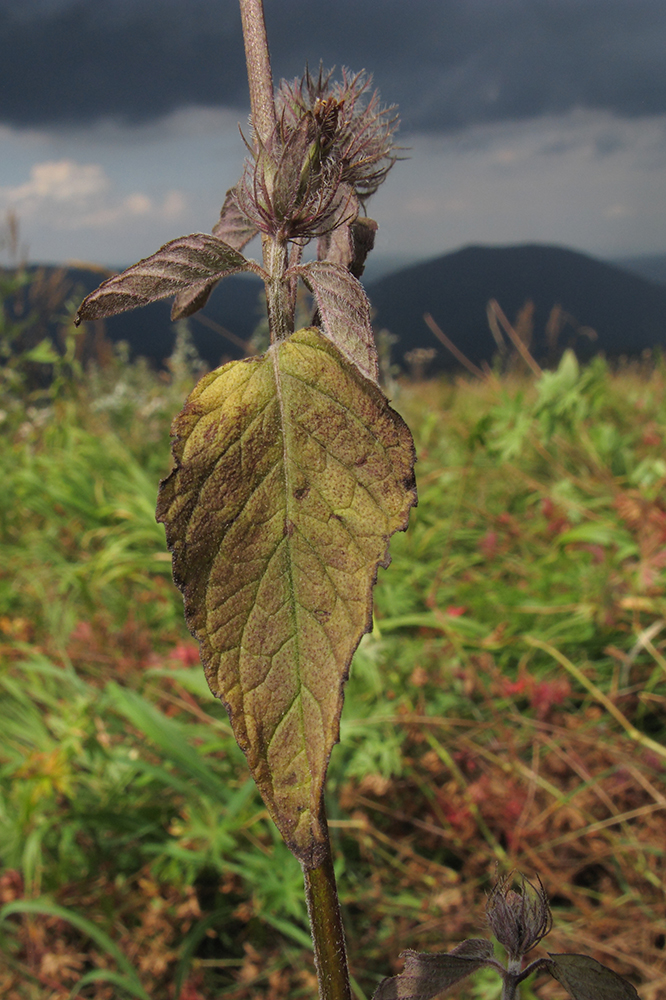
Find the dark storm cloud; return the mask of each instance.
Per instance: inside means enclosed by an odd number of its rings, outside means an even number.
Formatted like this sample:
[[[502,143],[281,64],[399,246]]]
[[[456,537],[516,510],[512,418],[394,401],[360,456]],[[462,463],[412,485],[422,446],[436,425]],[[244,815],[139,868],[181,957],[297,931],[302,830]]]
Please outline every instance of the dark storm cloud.
[[[666,3],[662,0],[410,0],[265,0],[275,76],[299,75],[305,62],[370,69],[386,101],[399,103],[404,130],[451,130],[473,123],[520,119],[546,113],[555,114],[577,107],[603,109],[629,116],[666,112]],[[13,125],[86,124],[107,116],[141,123],[190,104],[243,107],[248,103],[237,0],[57,0],[0,0],[0,121]]]

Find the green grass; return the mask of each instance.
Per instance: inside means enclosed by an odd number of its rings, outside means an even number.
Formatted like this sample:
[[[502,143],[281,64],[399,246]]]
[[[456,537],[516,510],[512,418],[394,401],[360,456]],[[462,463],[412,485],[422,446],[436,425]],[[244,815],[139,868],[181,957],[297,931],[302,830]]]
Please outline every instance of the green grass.
[[[415,433],[420,500],[407,533],[392,540],[393,564],[378,577],[374,631],[359,646],[347,691],[340,743],[332,757],[328,801],[358,996],[370,995],[381,976],[397,971],[402,948],[450,948],[465,936],[483,935],[483,895],[497,862],[539,871],[554,901],[556,920],[550,949],[588,951],[641,984],[642,1000],[657,1000],[666,975],[664,902],[666,639],[666,370],[657,362],[611,372],[601,360],[582,370],[566,354],[560,368],[539,380],[515,375],[482,383],[460,380],[401,386],[396,403]],[[210,697],[188,633],[154,510],[157,481],[169,468],[169,424],[194,377],[183,337],[168,380],[122,360],[47,394],[14,391],[0,444],[4,504],[0,514],[0,906],[4,905],[0,983],[10,1000],[35,1000],[79,987],[81,997],[151,996],[152,1000],[312,996],[315,986],[299,868],[268,821],[220,704]],[[468,999],[494,995],[482,975],[458,993]],[[561,996],[539,980],[524,996]]]

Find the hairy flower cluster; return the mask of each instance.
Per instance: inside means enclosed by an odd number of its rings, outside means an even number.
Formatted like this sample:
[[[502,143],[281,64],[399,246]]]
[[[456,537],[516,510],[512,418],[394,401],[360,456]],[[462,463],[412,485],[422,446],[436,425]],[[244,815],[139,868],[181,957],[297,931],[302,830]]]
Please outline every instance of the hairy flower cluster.
[[[512,870],[508,875],[498,878],[489,896],[486,907],[486,915],[493,934],[506,950],[510,962],[518,962],[549,933],[552,927],[552,916],[545,890],[539,878],[536,886],[520,874],[519,881],[515,883],[515,874]]]
[[[298,121],[304,113],[311,112],[320,117],[327,132],[328,155],[341,165],[341,182],[351,185],[360,201],[374,194],[397,159],[393,138],[399,123],[395,107],[381,107],[377,90],[370,93],[372,78],[361,72],[352,76],[343,68],[341,81],[331,82],[332,71],[326,72],[320,67],[316,79],[307,71],[301,79],[290,82],[282,81],[276,95],[276,109],[281,120]]]
[[[397,126],[397,119],[392,110],[380,107],[377,92],[368,97],[370,81],[362,72],[350,78],[344,70],[342,82],[331,83],[331,74],[320,70],[316,79],[307,71],[302,79],[288,83],[283,80],[276,95],[277,129],[265,143],[258,141],[235,193],[240,211],[262,232],[281,240],[309,239],[326,234],[344,223],[350,224],[359,213],[359,203],[376,191],[396,159],[392,138]]]

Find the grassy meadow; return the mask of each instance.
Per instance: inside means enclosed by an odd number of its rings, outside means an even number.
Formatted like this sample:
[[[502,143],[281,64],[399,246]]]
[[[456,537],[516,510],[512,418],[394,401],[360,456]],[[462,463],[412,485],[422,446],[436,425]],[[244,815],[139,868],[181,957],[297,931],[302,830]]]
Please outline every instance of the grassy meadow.
[[[378,576],[374,631],[360,643],[347,689],[340,742],[331,759],[328,801],[355,992],[369,998],[381,977],[400,971],[402,949],[448,950],[467,936],[485,936],[483,903],[497,864],[541,875],[556,916],[548,950],[586,952],[630,978],[645,1000],[666,994],[666,366],[651,359],[611,371],[601,359],[581,370],[567,353],[556,371],[399,384],[392,395],[417,440],[419,501],[407,533],[394,537],[392,566]],[[72,356],[49,388],[34,377],[44,359],[4,363],[0,452],[0,993],[9,1000],[54,1000],[62,998],[192,1000],[313,997],[317,992],[299,867],[269,823],[222,709],[208,691],[171,577],[162,528],[153,521],[157,482],[169,470],[169,426],[197,372],[184,334],[165,374],[118,356],[82,373]],[[500,983],[483,972],[462,984],[456,995],[465,1000],[494,1000]],[[555,980],[540,977],[523,989],[526,1000],[565,996]]]

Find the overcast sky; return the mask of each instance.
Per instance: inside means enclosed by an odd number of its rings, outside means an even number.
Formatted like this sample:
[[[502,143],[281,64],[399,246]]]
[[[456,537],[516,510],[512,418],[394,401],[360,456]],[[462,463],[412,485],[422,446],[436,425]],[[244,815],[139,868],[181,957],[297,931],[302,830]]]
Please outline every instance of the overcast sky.
[[[398,164],[368,207],[380,224],[377,254],[398,257],[431,257],[467,244],[556,243],[607,257],[666,251],[666,0],[264,0],[275,78],[299,76],[306,63],[370,70],[385,102],[399,104],[402,123],[399,140],[410,148],[409,159]],[[103,264],[130,263],[180,234],[211,229],[226,191],[238,178],[245,152],[237,127],[247,123],[246,84],[238,0],[0,0],[0,212],[15,209],[31,261],[88,260]]]

